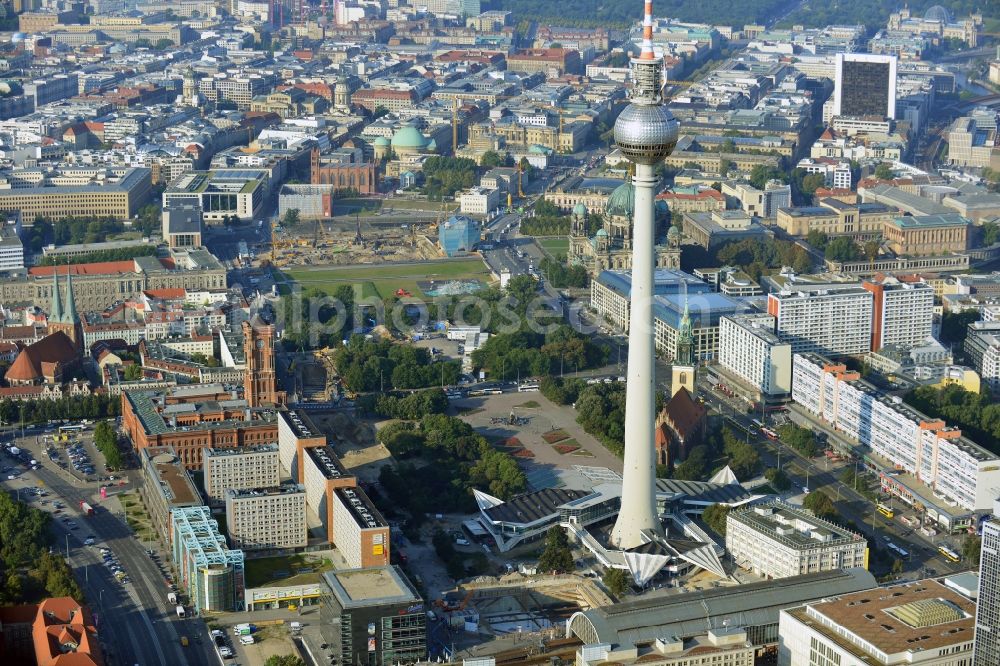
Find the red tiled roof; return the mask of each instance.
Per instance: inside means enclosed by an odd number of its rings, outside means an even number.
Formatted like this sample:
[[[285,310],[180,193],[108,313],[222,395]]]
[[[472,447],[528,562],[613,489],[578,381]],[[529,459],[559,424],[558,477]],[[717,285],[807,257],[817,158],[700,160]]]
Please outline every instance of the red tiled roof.
[[[692,434],[699,426],[704,418],[706,413],[705,407],[694,400],[689,392],[685,387],[681,387],[668,402],[664,408],[664,413],[666,420],[682,439]]]
[[[70,338],[63,331],[58,331],[24,348],[7,371],[4,377],[9,381],[36,381],[46,376],[46,370],[51,373],[57,363],[66,363],[76,358],[76,351]]]
[[[121,261],[88,263],[58,266],[37,266],[29,268],[29,275],[36,276],[51,276],[58,271],[59,275],[98,275],[135,272],[135,264],[133,260],[125,260]]]

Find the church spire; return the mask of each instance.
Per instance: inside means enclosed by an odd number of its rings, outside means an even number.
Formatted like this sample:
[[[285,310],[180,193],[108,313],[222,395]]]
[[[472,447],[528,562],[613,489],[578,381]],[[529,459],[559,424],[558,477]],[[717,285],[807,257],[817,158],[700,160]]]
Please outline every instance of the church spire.
[[[55,267],[53,274],[53,292],[49,316],[49,322],[56,322],[61,321],[63,316],[62,311],[61,299],[59,290],[58,277],[58,267]]]
[[[681,365],[692,366],[694,362],[694,346],[693,333],[689,310],[687,295],[685,293],[684,310],[680,320],[677,341],[677,347],[676,362]]]
[[[74,324],[80,321],[78,313],[76,309],[74,292],[72,284],[71,273],[68,272],[67,277],[67,301],[66,310],[63,316],[63,321]]]

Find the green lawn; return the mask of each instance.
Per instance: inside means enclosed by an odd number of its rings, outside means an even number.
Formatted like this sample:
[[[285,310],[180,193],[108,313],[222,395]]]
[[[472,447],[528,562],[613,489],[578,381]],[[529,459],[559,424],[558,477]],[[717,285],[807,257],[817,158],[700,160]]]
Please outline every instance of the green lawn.
[[[315,575],[333,569],[332,563],[326,559],[297,554],[288,556],[254,559],[246,559],[245,564],[245,580],[247,588],[254,587],[269,586],[295,579],[302,581]],[[308,573],[296,573],[301,569],[306,568],[313,569]]]
[[[488,270],[479,258],[464,258],[399,265],[374,264],[324,268],[312,270],[299,268],[284,271],[285,275],[297,282],[304,288],[329,286],[341,283],[352,283],[360,286],[362,297],[378,296],[382,298],[388,298],[401,288],[410,292],[414,297],[425,298],[424,294],[417,285],[418,281],[436,280],[469,279],[476,278],[488,283],[491,279]]]
[[[553,258],[560,254],[566,255],[568,248],[568,238],[551,237],[551,238],[538,239],[537,241],[544,251],[553,257]]]
[[[432,202],[424,200],[394,199],[386,199],[382,205],[382,211],[397,210],[411,210],[441,212],[449,212],[457,210],[458,206],[456,202]]]

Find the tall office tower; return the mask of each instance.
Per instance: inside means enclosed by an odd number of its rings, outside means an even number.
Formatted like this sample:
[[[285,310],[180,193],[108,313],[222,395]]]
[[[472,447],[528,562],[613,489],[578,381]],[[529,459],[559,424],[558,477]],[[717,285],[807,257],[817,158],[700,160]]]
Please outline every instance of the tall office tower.
[[[836,58],[836,68],[833,116],[894,118],[896,110],[896,85],[897,57],[890,55],[851,53],[837,53]]]
[[[619,115],[614,128],[615,142],[624,156],[636,165],[633,178],[634,190],[633,248],[625,430],[625,450],[621,509],[611,535],[611,544],[622,549],[634,548],[663,532],[655,511],[654,366],[654,334],[652,313],[654,253],[654,197],[657,180],[653,166],[672,153],[678,139],[678,122],[662,104],[661,91],[662,58],[655,55],[652,44],[652,0],[645,0],[642,51],[632,62],[633,85],[630,105]]]
[[[1000,517],[1000,505],[994,509],[994,516],[983,524],[975,631],[973,666],[1000,664]]]

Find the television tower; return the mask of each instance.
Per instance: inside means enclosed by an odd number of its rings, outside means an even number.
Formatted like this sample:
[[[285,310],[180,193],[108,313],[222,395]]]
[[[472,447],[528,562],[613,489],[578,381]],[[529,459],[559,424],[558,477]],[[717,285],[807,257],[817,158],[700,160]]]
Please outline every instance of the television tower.
[[[632,87],[630,104],[618,117],[614,127],[614,139],[622,154],[634,164],[634,203],[629,344],[626,395],[625,446],[621,508],[611,535],[612,545],[623,550],[636,547],[663,533],[655,508],[655,452],[654,421],[655,417],[654,336],[652,309],[655,239],[654,198],[657,179],[654,174],[654,166],[672,153],[678,139],[678,123],[661,101],[662,59],[654,53],[652,41],[652,0],[645,0],[642,47],[639,56],[631,60]]]

